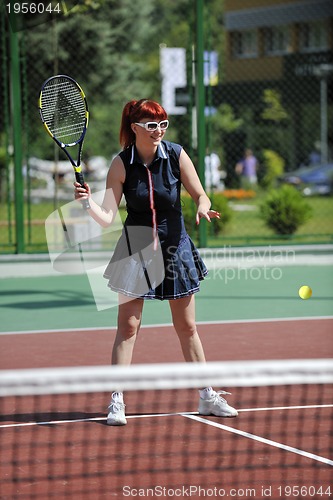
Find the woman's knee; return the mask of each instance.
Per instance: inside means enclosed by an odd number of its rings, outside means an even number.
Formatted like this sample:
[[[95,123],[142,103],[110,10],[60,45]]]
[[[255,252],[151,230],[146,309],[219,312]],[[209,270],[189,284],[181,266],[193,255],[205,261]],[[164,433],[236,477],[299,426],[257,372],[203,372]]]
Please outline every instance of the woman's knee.
[[[118,335],[121,335],[123,339],[127,340],[131,338],[135,337],[139,330],[141,322],[142,308],[141,302],[137,301],[133,301],[126,304],[120,305],[118,312],[118,330],[117,328]]]
[[[196,323],[195,318],[195,308],[194,295],[173,301],[170,301],[170,308],[171,308],[173,324],[178,335],[183,336],[191,337],[197,333]]]
[[[197,332],[196,323],[193,321],[189,321],[184,318],[181,319],[176,321],[174,321],[174,326],[178,336],[187,337],[193,337]]]
[[[139,328],[135,328],[129,325],[122,325],[119,329],[118,327],[117,335],[121,337],[123,339],[121,340],[126,340],[135,339],[138,329]]]

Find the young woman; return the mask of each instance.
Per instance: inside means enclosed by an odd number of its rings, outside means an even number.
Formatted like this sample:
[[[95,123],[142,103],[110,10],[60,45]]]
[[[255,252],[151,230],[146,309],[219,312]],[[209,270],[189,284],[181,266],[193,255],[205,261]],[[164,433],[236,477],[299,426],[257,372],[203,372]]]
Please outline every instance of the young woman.
[[[79,200],[90,198],[89,215],[105,228],[112,223],[123,194],[126,200],[127,216],[122,233],[104,276],[109,282],[109,287],[119,293],[118,324],[112,355],[112,363],[127,365],[131,363],[134,344],[140,327],[144,300],[149,299],[169,300],[174,328],[178,336],[185,360],[191,362],[205,362],[205,356],[195,321],[195,294],[199,289],[199,283],[208,272],[197,250],[185,229],[181,208],[180,193],[182,184],[197,204],[196,224],[204,217],[207,221],[221,217],[219,213],[211,209],[211,203],[201,184],[192,161],[181,146],[163,139],[169,124],[167,113],[160,104],[151,100],[144,99],[128,101],[123,110],[120,132],[120,140],[123,150],[112,162],[106,179],[106,191],[102,205],[97,205],[91,198],[91,192],[88,183],[83,188],[75,182],[75,198]],[[238,412],[211,388],[200,390],[199,414],[232,417]],[[113,393],[107,420],[108,425],[126,425],[125,408],[122,393]]]

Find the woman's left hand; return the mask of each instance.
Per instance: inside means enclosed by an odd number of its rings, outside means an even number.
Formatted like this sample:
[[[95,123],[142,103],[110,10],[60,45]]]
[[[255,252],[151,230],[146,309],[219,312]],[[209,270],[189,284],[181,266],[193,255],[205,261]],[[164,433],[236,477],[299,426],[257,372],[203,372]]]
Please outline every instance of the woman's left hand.
[[[201,218],[205,218],[208,222],[211,222],[211,219],[216,218],[220,219],[220,213],[214,210],[200,210],[200,208],[199,208],[196,215],[196,224],[198,225],[200,221]]]

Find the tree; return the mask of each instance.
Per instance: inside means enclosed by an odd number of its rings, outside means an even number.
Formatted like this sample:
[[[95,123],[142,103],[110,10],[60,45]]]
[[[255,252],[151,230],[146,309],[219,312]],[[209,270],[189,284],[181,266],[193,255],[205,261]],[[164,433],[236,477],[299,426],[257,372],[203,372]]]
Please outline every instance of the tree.
[[[262,100],[266,107],[261,114],[261,115],[264,120],[268,120],[272,121],[276,123],[280,123],[285,120],[289,119],[289,115],[282,105],[280,92],[275,89],[265,89],[263,95]]]
[[[49,75],[62,73],[70,75],[80,83],[86,93],[91,114],[91,121],[85,144],[85,151],[95,155],[102,155],[109,157],[119,150],[118,134],[121,110],[126,100],[152,95],[154,82],[146,78],[147,67],[145,54],[157,29],[149,23],[154,5],[144,0],[138,0],[134,3],[129,0],[97,2],[92,3],[94,7],[87,10],[91,2],[86,0],[83,5],[79,4],[71,9],[66,17],[43,25],[37,26],[22,34],[26,49],[28,93],[37,97],[41,84]],[[44,157],[53,157],[53,148],[51,143],[46,144],[34,105],[33,118],[31,125],[31,136],[36,139],[30,148],[33,155]],[[98,2],[102,8],[95,8]]]

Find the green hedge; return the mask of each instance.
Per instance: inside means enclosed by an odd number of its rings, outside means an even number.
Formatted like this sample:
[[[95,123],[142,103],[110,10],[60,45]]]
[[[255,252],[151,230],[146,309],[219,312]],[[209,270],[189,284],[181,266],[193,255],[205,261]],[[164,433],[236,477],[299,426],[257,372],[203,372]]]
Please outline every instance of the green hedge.
[[[312,215],[312,211],[311,207],[298,191],[292,186],[286,185],[278,189],[272,190],[263,201],[260,205],[260,212],[261,216],[269,228],[273,229],[276,234],[283,235],[291,235],[295,233],[300,226],[310,219]]]

